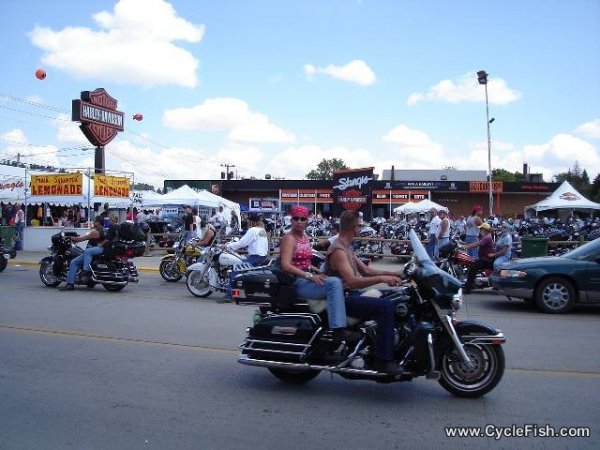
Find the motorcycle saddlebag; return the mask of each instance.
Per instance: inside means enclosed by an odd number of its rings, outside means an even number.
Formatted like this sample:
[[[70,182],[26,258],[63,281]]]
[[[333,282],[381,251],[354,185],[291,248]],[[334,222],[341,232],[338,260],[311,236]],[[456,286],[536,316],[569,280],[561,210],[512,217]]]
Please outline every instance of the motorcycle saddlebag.
[[[457,243],[453,241],[449,241],[449,242],[439,248],[439,256],[442,258],[447,258],[454,252],[457,247]]]
[[[285,313],[269,315],[260,320],[255,326],[249,329],[248,337],[243,345],[242,353],[257,359],[272,359],[282,361],[297,362],[302,361],[308,352],[313,338],[321,327],[322,323],[320,318],[317,314],[303,313],[296,314]]]
[[[235,276],[232,285],[232,295],[238,304],[270,306],[277,311],[284,311],[289,310],[296,301],[297,297],[296,291],[293,285],[282,284],[277,275],[270,270],[266,269],[259,269],[242,273]]]

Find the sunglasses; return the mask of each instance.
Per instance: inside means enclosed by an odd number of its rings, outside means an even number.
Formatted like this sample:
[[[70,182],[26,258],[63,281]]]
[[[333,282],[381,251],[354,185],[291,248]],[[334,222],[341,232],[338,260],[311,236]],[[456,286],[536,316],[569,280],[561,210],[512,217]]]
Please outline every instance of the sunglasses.
[[[296,216],[291,218],[293,219],[291,220],[303,222],[307,220],[307,218],[305,217],[300,217]]]

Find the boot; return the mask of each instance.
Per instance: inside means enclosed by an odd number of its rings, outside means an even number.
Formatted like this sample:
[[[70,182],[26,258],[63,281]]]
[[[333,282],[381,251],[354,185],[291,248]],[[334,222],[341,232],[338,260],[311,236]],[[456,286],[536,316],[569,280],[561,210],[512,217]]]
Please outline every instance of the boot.
[[[375,368],[378,372],[382,372],[392,376],[397,377],[404,375],[404,369],[394,361],[380,359],[376,359],[374,364]]]
[[[74,290],[74,285],[70,283],[68,283],[65,285],[60,287],[59,290],[62,291],[69,291]]]
[[[361,333],[349,330],[345,328],[337,328],[333,329],[332,338],[333,342],[337,344],[341,344],[342,342],[353,343],[357,341],[362,337]]]

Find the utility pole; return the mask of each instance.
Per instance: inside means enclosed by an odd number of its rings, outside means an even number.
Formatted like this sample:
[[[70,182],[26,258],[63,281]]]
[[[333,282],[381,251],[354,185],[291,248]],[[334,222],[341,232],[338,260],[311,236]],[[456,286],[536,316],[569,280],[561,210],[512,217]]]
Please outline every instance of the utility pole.
[[[222,178],[227,179],[231,179],[233,174],[232,173],[231,174],[229,169],[231,168],[235,168],[236,166],[232,164],[224,163],[219,165],[222,167],[224,167],[226,168],[225,177],[222,176]]]

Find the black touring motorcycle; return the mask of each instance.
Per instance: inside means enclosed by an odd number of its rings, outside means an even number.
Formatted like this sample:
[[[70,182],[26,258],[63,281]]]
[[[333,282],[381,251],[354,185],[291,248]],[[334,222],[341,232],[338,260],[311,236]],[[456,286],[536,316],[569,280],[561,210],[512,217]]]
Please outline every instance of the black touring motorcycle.
[[[139,282],[137,269],[131,258],[143,255],[144,249],[143,244],[135,243],[129,243],[116,241],[111,243],[105,250],[105,254],[93,257],[91,265],[91,271],[89,275],[83,275],[81,271],[76,276],[75,285],[82,285],[92,288],[97,284],[101,284],[107,291],[120,291],[130,282]],[[49,248],[51,255],[44,258],[40,261],[39,275],[43,284],[52,287],[58,286],[61,282],[66,280],[70,261],[84,252],[82,248],[74,244],[70,238],[78,234],[74,232],[66,232],[62,231],[50,237],[52,244]]]
[[[338,374],[347,379],[370,380],[385,383],[399,381],[408,381],[421,376],[438,381],[444,389],[459,397],[479,397],[492,390],[502,378],[505,366],[504,354],[501,344],[505,342],[504,333],[489,325],[471,320],[459,321],[455,316],[463,301],[461,282],[449,274],[439,269],[430,259],[415,232],[411,229],[409,236],[415,254],[403,271],[408,281],[400,288],[381,291],[371,288],[370,293],[384,296],[395,305],[395,359],[404,370],[403,374],[395,377],[376,370],[374,363],[374,350],[377,325],[375,321],[364,321],[348,318],[348,323],[361,334],[361,338],[353,343],[334,344],[331,331],[326,328],[326,300],[296,299],[291,281],[277,276],[277,271],[257,270],[238,275],[234,280],[231,293],[239,304],[260,306],[255,315],[255,326],[247,328],[247,337],[240,347],[242,352],[237,361],[244,365],[264,367],[281,380],[292,383],[304,383],[314,378],[322,371]]]

